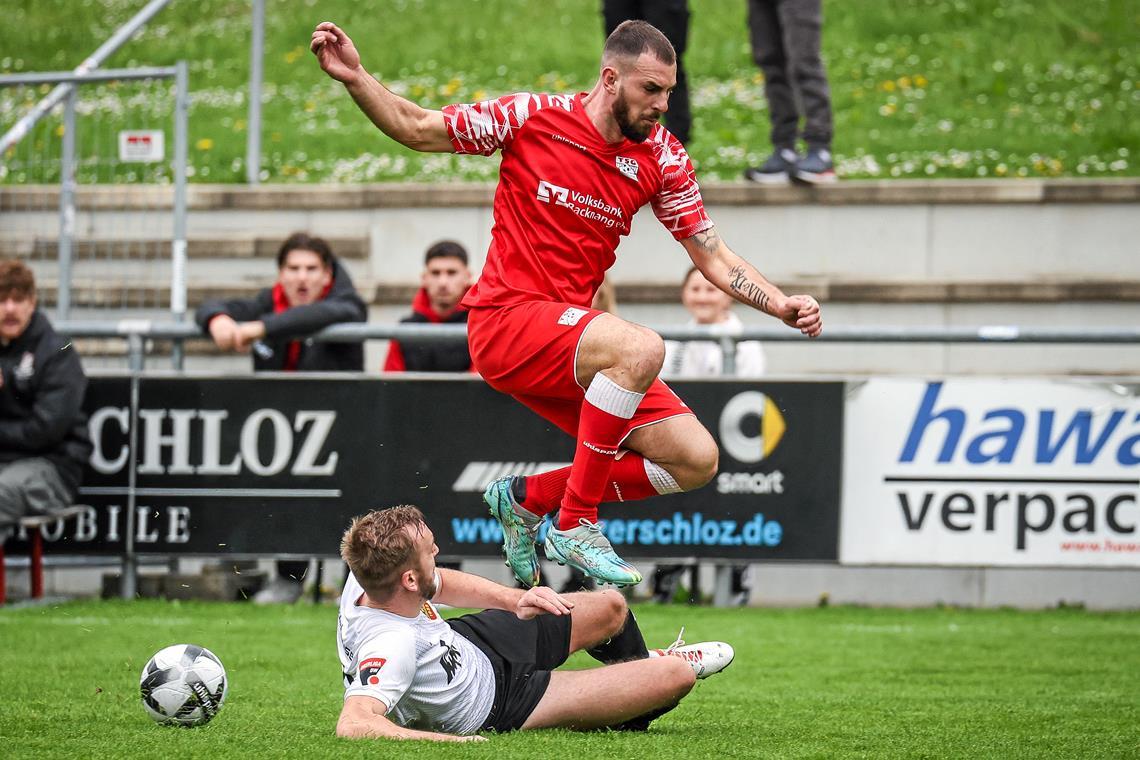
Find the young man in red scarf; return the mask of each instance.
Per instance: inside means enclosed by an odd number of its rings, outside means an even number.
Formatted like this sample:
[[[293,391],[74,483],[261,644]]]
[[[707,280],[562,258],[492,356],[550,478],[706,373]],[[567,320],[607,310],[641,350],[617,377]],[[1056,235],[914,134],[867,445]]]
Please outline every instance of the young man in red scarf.
[[[460,303],[471,286],[473,280],[468,264],[468,252],[456,241],[444,240],[431,245],[425,253],[421,282],[422,286],[414,296],[411,315],[402,319],[400,323],[423,324],[444,324],[467,323],[467,310]],[[383,368],[385,372],[417,371],[422,372],[471,372],[472,363],[466,339],[462,337],[454,342],[427,342],[411,340],[391,341]]]
[[[263,289],[252,298],[209,301],[200,306],[195,315],[196,322],[222,350],[252,354],[254,371],[363,371],[363,348],[360,342],[316,342],[306,337],[334,323],[367,321],[367,309],[354,287],[350,277],[325,240],[300,232],[290,236],[280,247],[277,258],[278,278],[273,287]],[[302,579],[308,567],[308,561],[277,561],[277,578],[254,596],[255,603],[295,602],[302,593]]]
[[[195,320],[220,349],[252,354],[254,371],[363,371],[363,349],[361,343],[315,342],[304,338],[335,323],[367,321],[367,311],[347,272],[323,239],[299,232],[290,236],[282,245],[277,256],[278,278],[275,286],[261,290],[254,298],[208,301],[196,311]]]

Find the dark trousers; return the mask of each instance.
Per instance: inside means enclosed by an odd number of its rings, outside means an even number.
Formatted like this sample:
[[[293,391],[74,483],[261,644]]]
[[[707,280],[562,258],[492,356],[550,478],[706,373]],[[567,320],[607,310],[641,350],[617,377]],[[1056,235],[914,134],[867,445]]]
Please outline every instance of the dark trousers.
[[[765,93],[768,103],[771,122],[771,141],[775,148],[794,147],[801,117],[804,121],[801,137],[811,146],[830,147],[833,133],[829,88],[823,63],[820,56],[822,19],[821,0],[748,0],[748,20],[753,58],[765,77]]]
[[[688,142],[691,132],[691,115],[687,79],[682,60],[687,44],[689,13],[687,0],[603,0],[602,9],[605,31],[607,37],[621,22],[632,19],[643,20],[651,24],[664,34],[674,48],[677,58],[677,84],[670,97],[668,111],[665,116],[665,127],[684,144]]]

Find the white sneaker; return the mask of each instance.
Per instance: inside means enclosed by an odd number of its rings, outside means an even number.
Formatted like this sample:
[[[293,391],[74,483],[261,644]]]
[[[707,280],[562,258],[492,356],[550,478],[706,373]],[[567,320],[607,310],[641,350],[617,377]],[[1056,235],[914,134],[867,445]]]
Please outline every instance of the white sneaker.
[[[649,657],[668,656],[679,657],[689,664],[698,679],[702,679],[722,671],[732,663],[735,654],[732,646],[724,642],[703,642],[687,645],[681,637],[684,631],[683,626],[677,638],[668,648],[649,650]]]

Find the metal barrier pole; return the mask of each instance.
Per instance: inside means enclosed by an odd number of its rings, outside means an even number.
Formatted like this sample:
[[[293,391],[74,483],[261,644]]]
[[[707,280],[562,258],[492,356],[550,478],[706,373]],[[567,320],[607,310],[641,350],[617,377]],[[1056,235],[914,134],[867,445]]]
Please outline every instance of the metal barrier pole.
[[[64,131],[61,155],[60,196],[60,229],[58,246],[57,301],[57,315],[59,320],[66,320],[70,317],[71,291],[72,246],[75,228],[75,186],[76,101],[77,94],[74,88],[67,93],[64,120]]]
[[[723,375],[728,376],[733,376],[735,372],[736,343],[732,337],[728,336],[722,336],[719,342],[723,357]]]
[[[175,66],[175,85],[176,91],[174,137],[174,192],[171,291],[171,312],[176,323],[184,322],[186,310],[186,265],[187,253],[186,224],[187,188],[186,184],[188,96],[188,71],[186,61],[178,61]],[[175,338],[171,355],[173,368],[179,370],[183,369],[184,347],[182,339]]]
[[[248,185],[257,185],[260,181],[261,100],[264,48],[264,0],[253,0],[252,15],[251,63],[250,68],[249,97],[247,127],[247,145],[246,176]]]
[[[128,343],[130,375],[130,416],[127,503],[126,525],[121,569],[120,596],[124,599],[132,599],[136,596],[138,587],[138,560],[135,548],[137,481],[138,415],[140,404],[140,374],[143,368],[144,339],[141,334],[133,332],[128,335]]]

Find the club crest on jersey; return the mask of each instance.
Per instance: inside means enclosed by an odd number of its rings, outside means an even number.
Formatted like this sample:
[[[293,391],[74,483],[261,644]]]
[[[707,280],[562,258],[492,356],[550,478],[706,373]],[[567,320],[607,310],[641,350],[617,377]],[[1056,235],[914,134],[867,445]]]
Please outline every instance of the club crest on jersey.
[[[616,166],[620,172],[632,180],[636,182],[638,178],[639,165],[636,159],[624,156],[618,156],[616,159]]]
[[[559,325],[574,326],[589,312],[587,310],[571,307],[564,311],[557,321]]]
[[[360,683],[363,685],[378,685],[380,681],[379,676],[380,671],[386,662],[386,658],[369,658],[362,661],[359,667]]]

